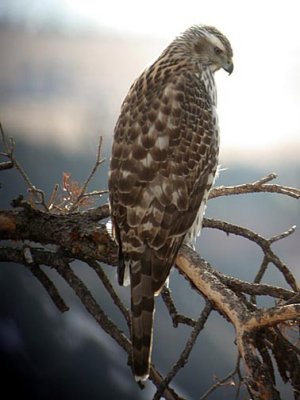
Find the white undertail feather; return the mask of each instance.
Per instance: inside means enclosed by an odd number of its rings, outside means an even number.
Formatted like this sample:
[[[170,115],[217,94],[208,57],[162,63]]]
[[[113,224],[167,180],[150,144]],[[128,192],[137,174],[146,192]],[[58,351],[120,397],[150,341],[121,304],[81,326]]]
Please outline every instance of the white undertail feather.
[[[130,270],[129,263],[127,262],[125,262],[125,268],[124,273],[123,286],[125,286],[125,287],[130,285],[131,281],[130,280]]]
[[[113,234],[113,227],[111,219],[109,219],[106,224],[105,227],[106,225],[106,229],[109,235],[112,239],[116,239],[115,238]]]
[[[135,375],[135,381],[138,383],[146,381],[149,377],[149,374],[145,374],[141,376],[137,375]]]

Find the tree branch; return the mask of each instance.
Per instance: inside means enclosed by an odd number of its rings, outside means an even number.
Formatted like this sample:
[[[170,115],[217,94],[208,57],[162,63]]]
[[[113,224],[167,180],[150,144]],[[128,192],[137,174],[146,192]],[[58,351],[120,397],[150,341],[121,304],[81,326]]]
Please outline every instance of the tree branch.
[[[40,265],[46,265],[51,267],[62,261],[66,261],[58,254],[52,252],[34,248],[27,247],[13,248],[5,246],[0,248],[0,259],[1,261],[17,263],[26,266],[39,281],[42,285],[59,311],[64,312],[70,309],[69,308],[59,293],[54,284],[45,272],[40,267]],[[30,251],[30,257],[26,252]]]
[[[288,236],[294,232],[295,228],[293,227],[287,231],[270,239],[266,239],[259,235],[246,228],[242,227],[222,221],[210,219],[205,219],[203,223],[203,227],[207,227],[221,230],[228,234],[230,233],[236,235],[241,236],[257,244],[262,250],[268,262],[271,262],[280,270],[288,284],[292,287],[293,290],[297,290],[297,285],[296,281],[294,277],[291,273],[288,268],[271,249],[271,244],[280,239],[284,238]]]
[[[169,289],[165,287],[161,293],[175,328],[181,322],[193,328],[185,346],[174,365],[163,378],[152,364],[150,377],[157,389],[154,398],[181,399],[169,385],[179,371],[186,363],[198,335],[205,325],[212,307],[227,319],[235,328],[238,353],[245,367],[246,376],[242,378],[238,365],[233,372],[211,388],[205,396],[230,379],[236,374],[247,387],[253,399],[281,399],[275,387],[274,370],[269,352],[273,353],[282,378],[289,381],[297,391],[300,378],[299,353],[295,350],[295,346],[280,333],[279,327],[283,324],[299,322],[300,309],[299,298],[299,290],[294,277],[287,266],[272,250],[272,244],[291,235],[296,230],[294,226],[287,231],[267,239],[246,228],[218,220],[205,219],[203,226],[221,230],[227,234],[234,234],[256,243],[263,251],[263,260],[259,271],[253,283],[245,282],[222,274],[216,270],[187,246],[182,246],[176,260],[178,270],[206,300],[207,304],[197,321],[178,313],[174,300]],[[104,262],[113,266],[117,265],[117,248],[106,225],[101,220],[109,217],[109,206],[105,205],[83,212],[54,214],[48,211],[53,208],[58,188],[54,190],[45,212],[33,207],[19,198],[13,202],[13,209],[0,211],[0,239],[16,241],[13,249],[7,242],[0,250],[0,260],[16,262],[25,265],[41,283],[59,310],[64,312],[68,308],[55,286],[40,266],[45,265],[55,269],[66,282],[71,286],[86,308],[105,332],[115,340],[128,354],[130,363],[131,342],[120,328],[108,317],[97,303],[86,286],[76,275],[70,266],[71,260],[76,259],[86,262],[96,273],[115,305],[121,312],[130,328],[130,315],[98,262]],[[234,187],[221,187],[213,189],[210,198],[227,195],[260,192],[270,192],[283,194],[295,198],[300,198],[300,190],[292,188],[268,183],[275,178],[276,174],[271,174],[255,182]],[[281,272],[292,290],[281,288],[259,283],[270,262],[274,264]],[[84,197],[94,194],[85,193],[88,183],[102,161],[100,157],[101,142],[100,140],[95,164],[72,207],[76,209]],[[267,309],[258,309],[255,303],[256,296],[267,295],[277,299],[278,305]],[[5,141],[4,146],[11,162],[15,163],[13,155],[14,145]],[[42,245],[42,249],[36,247],[37,243]],[[35,193],[43,192],[34,188]],[[39,200],[43,204],[43,197]]]
[[[220,186],[212,189],[209,195],[209,199],[211,199],[222,196],[234,195],[245,194],[249,194],[257,192],[261,192],[276,193],[286,195],[296,199],[300,199],[300,190],[295,188],[274,184],[268,184],[266,183],[277,178],[277,174],[272,173],[262,178],[257,181],[250,183],[240,185],[232,186]]]
[[[111,265],[117,265],[116,245],[112,240],[104,224],[98,222],[109,215],[109,210],[108,205],[104,205],[98,208],[79,213],[67,214],[60,215],[48,213],[33,208],[27,203],[19,199],[14,203],[15,209],[0,211],[0,238],[3,240],[27,240],[44,244],[54,244],[63,250],[64,254],[70,257],[75,257],[81,260],[92,259],[105,262]]]
[[[272,373],[266,364],[262,363],[257,355],[255,337],[257,330],[262,328],[267,325],[276,324],[283,320],[299,318],[300,305],[285,306],[257,312],[249,311],[246,303],[231,290],[220,280],[212,267],[204,260],[199,257],[196,253],[186,246],[182,246],[176,259],[176,265],[201,293],[207,299],[213,304],[215,309],[225,316],[231,321],[235,328],[239,352],[244,362],[245,367],[248,372],[247,385],[254,399],[264,399],[269,400],[280,399],[278,391],[275,388],[271,379]]]

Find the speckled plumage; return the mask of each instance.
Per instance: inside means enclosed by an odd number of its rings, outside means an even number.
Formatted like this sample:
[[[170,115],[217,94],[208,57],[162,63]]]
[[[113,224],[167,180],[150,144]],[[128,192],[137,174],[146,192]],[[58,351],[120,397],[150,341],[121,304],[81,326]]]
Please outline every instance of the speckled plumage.
[[[133,371],[139,381],[148,378],[152,343],[152,332],[154,305],[154,295],[160,292],[183,240],[193,246],[196,236],[200,231],[206,200],[217,170],[219,143],[219,136],[216,109],[216,92],[213,73],[221,67],[231,73],[233,68],[231,47],[229,42],[216,28],[204,26],[193,26],[172,42],[153,65],[145,70],[132,86],[122,105],[121,113],[116,125],[110,166],[109,183],[111,214],[115,238],[119,246],[119,283],[124,283],[125,268],[129,269],[131,293],[133,358]]]

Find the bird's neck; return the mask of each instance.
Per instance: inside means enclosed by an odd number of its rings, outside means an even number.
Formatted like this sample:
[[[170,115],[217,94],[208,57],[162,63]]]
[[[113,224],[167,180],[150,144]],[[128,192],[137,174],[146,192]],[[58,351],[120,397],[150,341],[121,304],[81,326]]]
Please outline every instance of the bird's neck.
[[[167,75],[176,73],[180,74],[186,72],[193,74],[200,80],[202,80],[209,95],[211,100],[211,103],[216,106],[217,104],[217,95],[215,82],[214,77],[214,72],[211,67],[211,66],[204,63],[203,64],[190,58],[186,56],[183,49],[179,46],[174,46],[170,45],[161,55],[157,61],[151,66],[150,70],[158,72],[164,71],[166,76]]]
[[[201,66],[201,71],[202,69],[201,75],[201,79],[202,79],[205,86],[206,90],[210,97],[213,105],[216,106],[217,104],[217,92],[215,83],[214,74],[210,67],[211,66]]]

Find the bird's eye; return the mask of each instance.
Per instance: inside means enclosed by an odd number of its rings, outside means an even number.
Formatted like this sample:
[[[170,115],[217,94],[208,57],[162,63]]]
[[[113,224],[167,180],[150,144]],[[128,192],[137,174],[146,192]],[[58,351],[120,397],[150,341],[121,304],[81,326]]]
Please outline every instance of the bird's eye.
[[[214,50],[216,55],[219,55],[223,53],[223,52],[219,47],[215,47]]]

